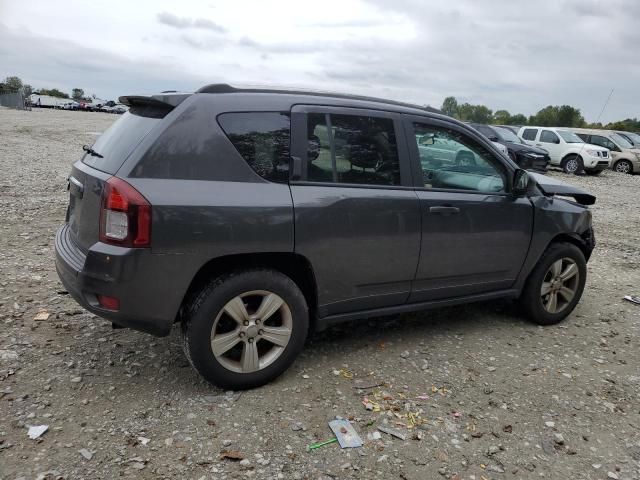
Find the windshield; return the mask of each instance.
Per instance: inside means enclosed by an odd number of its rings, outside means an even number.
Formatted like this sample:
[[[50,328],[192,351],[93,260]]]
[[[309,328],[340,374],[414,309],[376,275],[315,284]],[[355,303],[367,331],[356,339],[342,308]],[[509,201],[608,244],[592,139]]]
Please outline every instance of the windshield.
[[[633,148],[633,146],[630,142],[620,135],[616,133],[614,133],[610,135],[610,137],[619,147],[625,149],[629,149]]]
[[[574,133],[568,131],[558,130],[555,132],[562,137],[567,143],[584,143],[583,140]]]
[[[640,147],[640,135],[635,133],[628,132],[624,132],[624,135],[627,137],[633,142],[636,147]]]
[[[506,128],[502,127],[492,127],[496,130],[497,130],[501,137],[507,142],[513,143],[524,144],[524,142],[516,135],[510,130]]]

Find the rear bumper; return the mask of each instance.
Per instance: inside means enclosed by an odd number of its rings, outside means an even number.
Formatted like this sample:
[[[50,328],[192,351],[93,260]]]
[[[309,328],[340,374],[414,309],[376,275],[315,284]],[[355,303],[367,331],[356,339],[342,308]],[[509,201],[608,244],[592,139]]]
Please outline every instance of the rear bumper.
[[[85,255],[70,238],[68,226],[66,224],[57,231],[55,239],[56,267],[59,278],[72,297],[87,310],[118,325],[160,336],[168,335],[174,322],[184,295],[189,284],[176,273],[179,259],[169,255],[153,255],[150,250],[126,248],[97,243],[93,245]],[[118,312],[101,308],[97,300],[97,295],[105,295],[118,298],[120,305]]]

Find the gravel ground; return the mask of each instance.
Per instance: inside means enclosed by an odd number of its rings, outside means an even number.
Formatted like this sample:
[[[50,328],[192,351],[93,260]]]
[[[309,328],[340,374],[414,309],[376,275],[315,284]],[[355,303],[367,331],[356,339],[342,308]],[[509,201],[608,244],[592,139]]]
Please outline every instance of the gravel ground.
[[[510,303],[494,302],[342,325],[314,336],[296,364],[276,382],[256,390],[239,393],[221,391],[201,381],[190,368],[181,349],[177,330],[166,339],[126,330],[112,330],[110,324],[80,309],[65,293],[54,272],[53,234],[63,218],[67,202],[66,178],[84,143],[89,143],[117,118],[107,114],[43,110],[28,112],[0,109],[0,392],[0,478],[191,478],[196,479],[253,478],[474,479],[530,478],[575,479],[640,479],[640,381],[638,337],[640,307],[621,300],[624,294],[640,294],[640,176],[627,176],[608,171],[598,177],[570,177],[553,173],[598,195],[593,211],[598,246],[589,265],[589,277],[583,299],[571,317],[559,326],[540,328],[519,319]],[[308,452],[308,444],[332,438],[326,423],[338,416],[349,418],[366,443],[362,448],[341,450],[335,443]],[[405,440],[377,432],[377,425],[395,428],[407,435]],[[47,424],[48,430],[36,440],[28,438],[28,427]],[[45,321],[35,319],[44,310],[50,315]]]

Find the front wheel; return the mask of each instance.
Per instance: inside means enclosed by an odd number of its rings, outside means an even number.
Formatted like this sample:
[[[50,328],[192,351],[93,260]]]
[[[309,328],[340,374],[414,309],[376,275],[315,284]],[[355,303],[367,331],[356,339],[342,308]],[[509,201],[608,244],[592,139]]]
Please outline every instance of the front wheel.
[[[576,155],[569,155],[563,159],[561,165],[563,172],[565,173],[578,175],[578,174],[582,173],[584,167],[581,156]]]
[[[549,325],[559,323],[571,313],[581,298],[586,280],[586,262],[583,252],[576,246],[569,243],[555,243],[549,247],[529,276],[520,299],[521,306],[529,319],[540,325]]]
[[[266,384],[282,374],[293,362],[303,348],[307,335],[309,320],[308,308],[304,297],[297,285],[287,276],[272,270],[247,270],[232,273],[213,279],[187,306],[182,325],[185,354],[196,371],[206,380],[222,388],[235,390],[253,388]]]
[[[631,163],[627,160],[619,160],[614,166],[614,170],[617,172],[622,173],[629,174],[633,173],[633,167]]]

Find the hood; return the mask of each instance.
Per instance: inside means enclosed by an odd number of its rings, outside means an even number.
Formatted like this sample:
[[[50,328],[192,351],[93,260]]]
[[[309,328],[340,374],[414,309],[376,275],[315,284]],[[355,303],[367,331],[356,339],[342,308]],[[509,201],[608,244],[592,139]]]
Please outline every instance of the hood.
[[[512,143],[511,142],[506,145],[514,151],[518,152],[533,153],[541,155],[548,155],[548,151],[544,150],[544,149],[524,144]]]
[[[606,148],[598,145],[586,143],[569,143],[568,145],[575,148],[582,149],[586,149],[600,151],[610,151]]]
[[[580,189],[569,184],[545,175],[529,171],[528,175],[535,180],[539,187],[546,196],[555,196],[553,195],[572,197],[579,203],[583,205],[593,205],[596,201],[596,197],[583,190]]]

